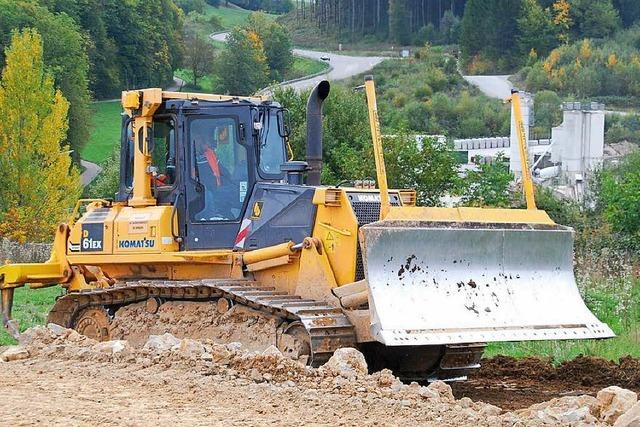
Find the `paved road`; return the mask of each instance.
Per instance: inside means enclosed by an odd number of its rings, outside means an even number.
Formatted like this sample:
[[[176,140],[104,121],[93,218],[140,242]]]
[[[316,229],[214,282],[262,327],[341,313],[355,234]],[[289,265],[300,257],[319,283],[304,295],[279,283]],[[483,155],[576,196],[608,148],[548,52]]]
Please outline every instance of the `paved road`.
[[[512,84],[508,79],[511,75],[489,75],[487,76],[463,76],[466,81],[476,86],[486,95],[493,98],[505,99],[511,95]]]
[[[299,91],[314,87],[321,80],[337,81],[363,73],[371,69],[376,65],[388,58],[375,56],[366,57],[360,56],[350,56],[311,50],[301,49],[293,49],[294,56],[295,55],[321,61],[320,57],[326,56],[331,59],[327,62],[331,65],[332,69],[326,73],[319,76],[290,83],[286,83],[281,86],[285,87],[292,87],[297,91]],[[224,42],[228,33],[219,33],[210,35],[210,39],[222,42]]]
[[[89,185],[97,176],[102,170],[100,166],[94,163],[81,159],[80,161],[81,165],[84,169],[81,175],[81,182],[83,186]]]

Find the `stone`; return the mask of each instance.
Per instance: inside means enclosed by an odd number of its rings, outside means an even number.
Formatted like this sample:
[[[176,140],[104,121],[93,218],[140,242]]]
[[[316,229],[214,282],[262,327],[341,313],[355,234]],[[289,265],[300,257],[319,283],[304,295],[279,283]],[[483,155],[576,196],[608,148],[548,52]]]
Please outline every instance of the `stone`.
[[[274,356],[283,357],[282,353],[276,346],[272,345],[271,345],[263,351],[262,354],[268,356]]]
[[[362,375],[367,374],[368,370],[367,364],[363,354],[354,348],[345,347],[337,349],[328,361],[323,366],[323,367],[336,375],[339,375],[346,378],[354,378],[358,375]]]
[[[258,370],[254,368],[249,372],[249,378],[254,381],[258,383],[263,382],[264,380],[263,376]]]
[[[162,335],[150,335],[148,339],[143,348],[146,350],[150,350],[158,352],[166,352],[171,350],[174,346],[179,345],[181,340],[169,333],[166,333]]]
[[[473,401],[470,398],[466,397],[462,397],[458,402],[461,408],[469,408],[473,405]]]
[[[637,395],[635,392],[616,386],[610,386],[599,391],[596,396],[599,406],[601,420],[609,424],[614,424],[617,419],[623,414],[632,408],[638,401]]]
[[[93,350],[97,351],[101,353],[110,354],[116,354],[120,353],[125,350],[128,346],[128,342],[123,340],[113,340],[111,341],[99,342],[93,346]]]
[[[11,346],[1,354],[0,357],[4,362],[8,362],[21,360],[28,359],[30,355],[28,350],[21,346]]]
[[[437,393],[442,401],[448,402],[452,402],[456,400],[455,399],[451,387],[443,381],[436,381],[430,384],[429,384],[427,388]]]
[[[617,419],[614,424],[614,427],[640,427],[640,402],[638,402],[626,412],[619,417]]]
[[[67,330],[67,329],[59,325],[52,323],[48,323],[47,325],[47,329],[49,329],[55,336],[59,336],[64,335]]]
[[[192,358],[198,357],[205,353],[205,349],[204,345],[200,342],[189,338],[185,338],[179,342],[179,344],[172,347],[172,351],[177,352],[184,356]]]
[[[43,326],[35,326],[24,331],[20,336],[18,340],[21,346],[28,346],[35,342],[38,342],[43,344],[51,342],[54,338],[52,332],[47,328]]]
[[[428,399],[439,399],[439,395],[440,396],[438,392],[425,386],[421,386],[419,392],[418,390],[418,394],[423,398]]]
[[[502,410],[501,408],[491,404],[484,404],[480,410],[479,412],[481,415],[488,416],[497,416],[501,414]]]
[[[593,414],[598,412],[598,404],[597,399],[591,396],[584,395],[582,396],[567,396],[560,398],[553,399],[549,401],[533,405],[531,407],[515,412],[521,416],[527,418],[537,419],[543,423],[552,425],[557,424],[567,424],[594,425],[598,424],[598,420]]]
[[[210,353],[206,352],[205,352],[201,354],[200,359],[204,361],[209,362],[213,361],[213,357]]]

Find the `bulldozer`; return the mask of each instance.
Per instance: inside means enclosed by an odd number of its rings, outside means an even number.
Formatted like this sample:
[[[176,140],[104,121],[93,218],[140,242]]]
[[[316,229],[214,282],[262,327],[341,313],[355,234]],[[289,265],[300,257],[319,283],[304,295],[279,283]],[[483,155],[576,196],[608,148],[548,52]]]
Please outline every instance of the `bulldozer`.
[[[417,207],[415,189],[388,189],[373,78],[366,77],[365,88],[377,174],[377,189],[371,182],[359,182],[350,187],[321,185],[323,159],[322,106],[330,91],[330,83],[322,80],[310,93],[307,104],[306,161],[291,161],[286,109],[264,96],[244,97],[163,91],[159,88],[123,91],[119,190],[113,199],[81,199],[67,222],[57,227],[50,259],[45,263],[9,264],[0,267],[0,287],[4,324],[10,323],[15,288],[27,285],[34,289],[58,285],[63,289],[47,320],[98,340],[114,339],[113,322],[126,308],[137,304],[152,314],[174,301],[213,306],[221,313],[240,307],[273,320],[277,328],[268,340],[286,355],[316,367],[324,364],[339,347],[359,347],[372,370],[388,368],[401,378],[414,380],[463,379],[478,366],[487,342],[503,341],[590,339],[612,337],[614,332],[591,313],[580,296],[573,272],[573,230],[557,224],[535,204],[523,132],[519,135],[527,209]],[[519,106],[518,93],[513,93],[514,108]]]

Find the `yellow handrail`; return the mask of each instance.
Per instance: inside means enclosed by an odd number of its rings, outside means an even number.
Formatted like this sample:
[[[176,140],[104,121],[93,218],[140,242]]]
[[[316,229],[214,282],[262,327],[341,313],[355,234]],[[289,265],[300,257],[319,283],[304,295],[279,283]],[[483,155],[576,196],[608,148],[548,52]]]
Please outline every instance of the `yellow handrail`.
[[[386,173],[383,151],[382,140],[378,115],[375,87],[373,76],[369,75],[365,77],[365,89],[367,100],[369,116],[374,152],[377,178],[380,191],[380,199],[381,203],[380,216],[381,220],[385,218],[391,208]]]
[[[535,201],[533,181],[532,178],[528,158],[526,135],[522,118],[521,101],[519,92],[516,90],[512,90],[512,96],[506,100],[512,102],[514,113],[514,118],[518,140],[522,172],[523,188],[527,209],[532,210],[537,209]]]

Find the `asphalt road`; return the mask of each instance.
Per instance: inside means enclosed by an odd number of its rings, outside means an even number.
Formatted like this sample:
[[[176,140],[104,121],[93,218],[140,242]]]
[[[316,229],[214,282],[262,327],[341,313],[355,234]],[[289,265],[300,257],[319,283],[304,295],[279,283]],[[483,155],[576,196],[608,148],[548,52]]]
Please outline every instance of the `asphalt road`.
[[[336,81],[344,79],[366,72],[387,58],[383,57],[373,56],[366,57],[360,56],[351,56],[311,50],[301,49],[293,49],[294,55],[308,58],[318,60],[323,56],[330,57],[328,62],[332,68],[327,73],[311,78],[283,84],[282,87],[291,87],[298,91],[308,89],[313,87],[322,80]],[[217,41],[224,42],[228,33],[210,34],[210,38]]]
[[[466,81],[476,86],[486,95],[492,98],[504,99],[510,96],[513,85],[508,79],[511,75],[494,75],[480,76],[474,75],[476,76],[463,76]]]

